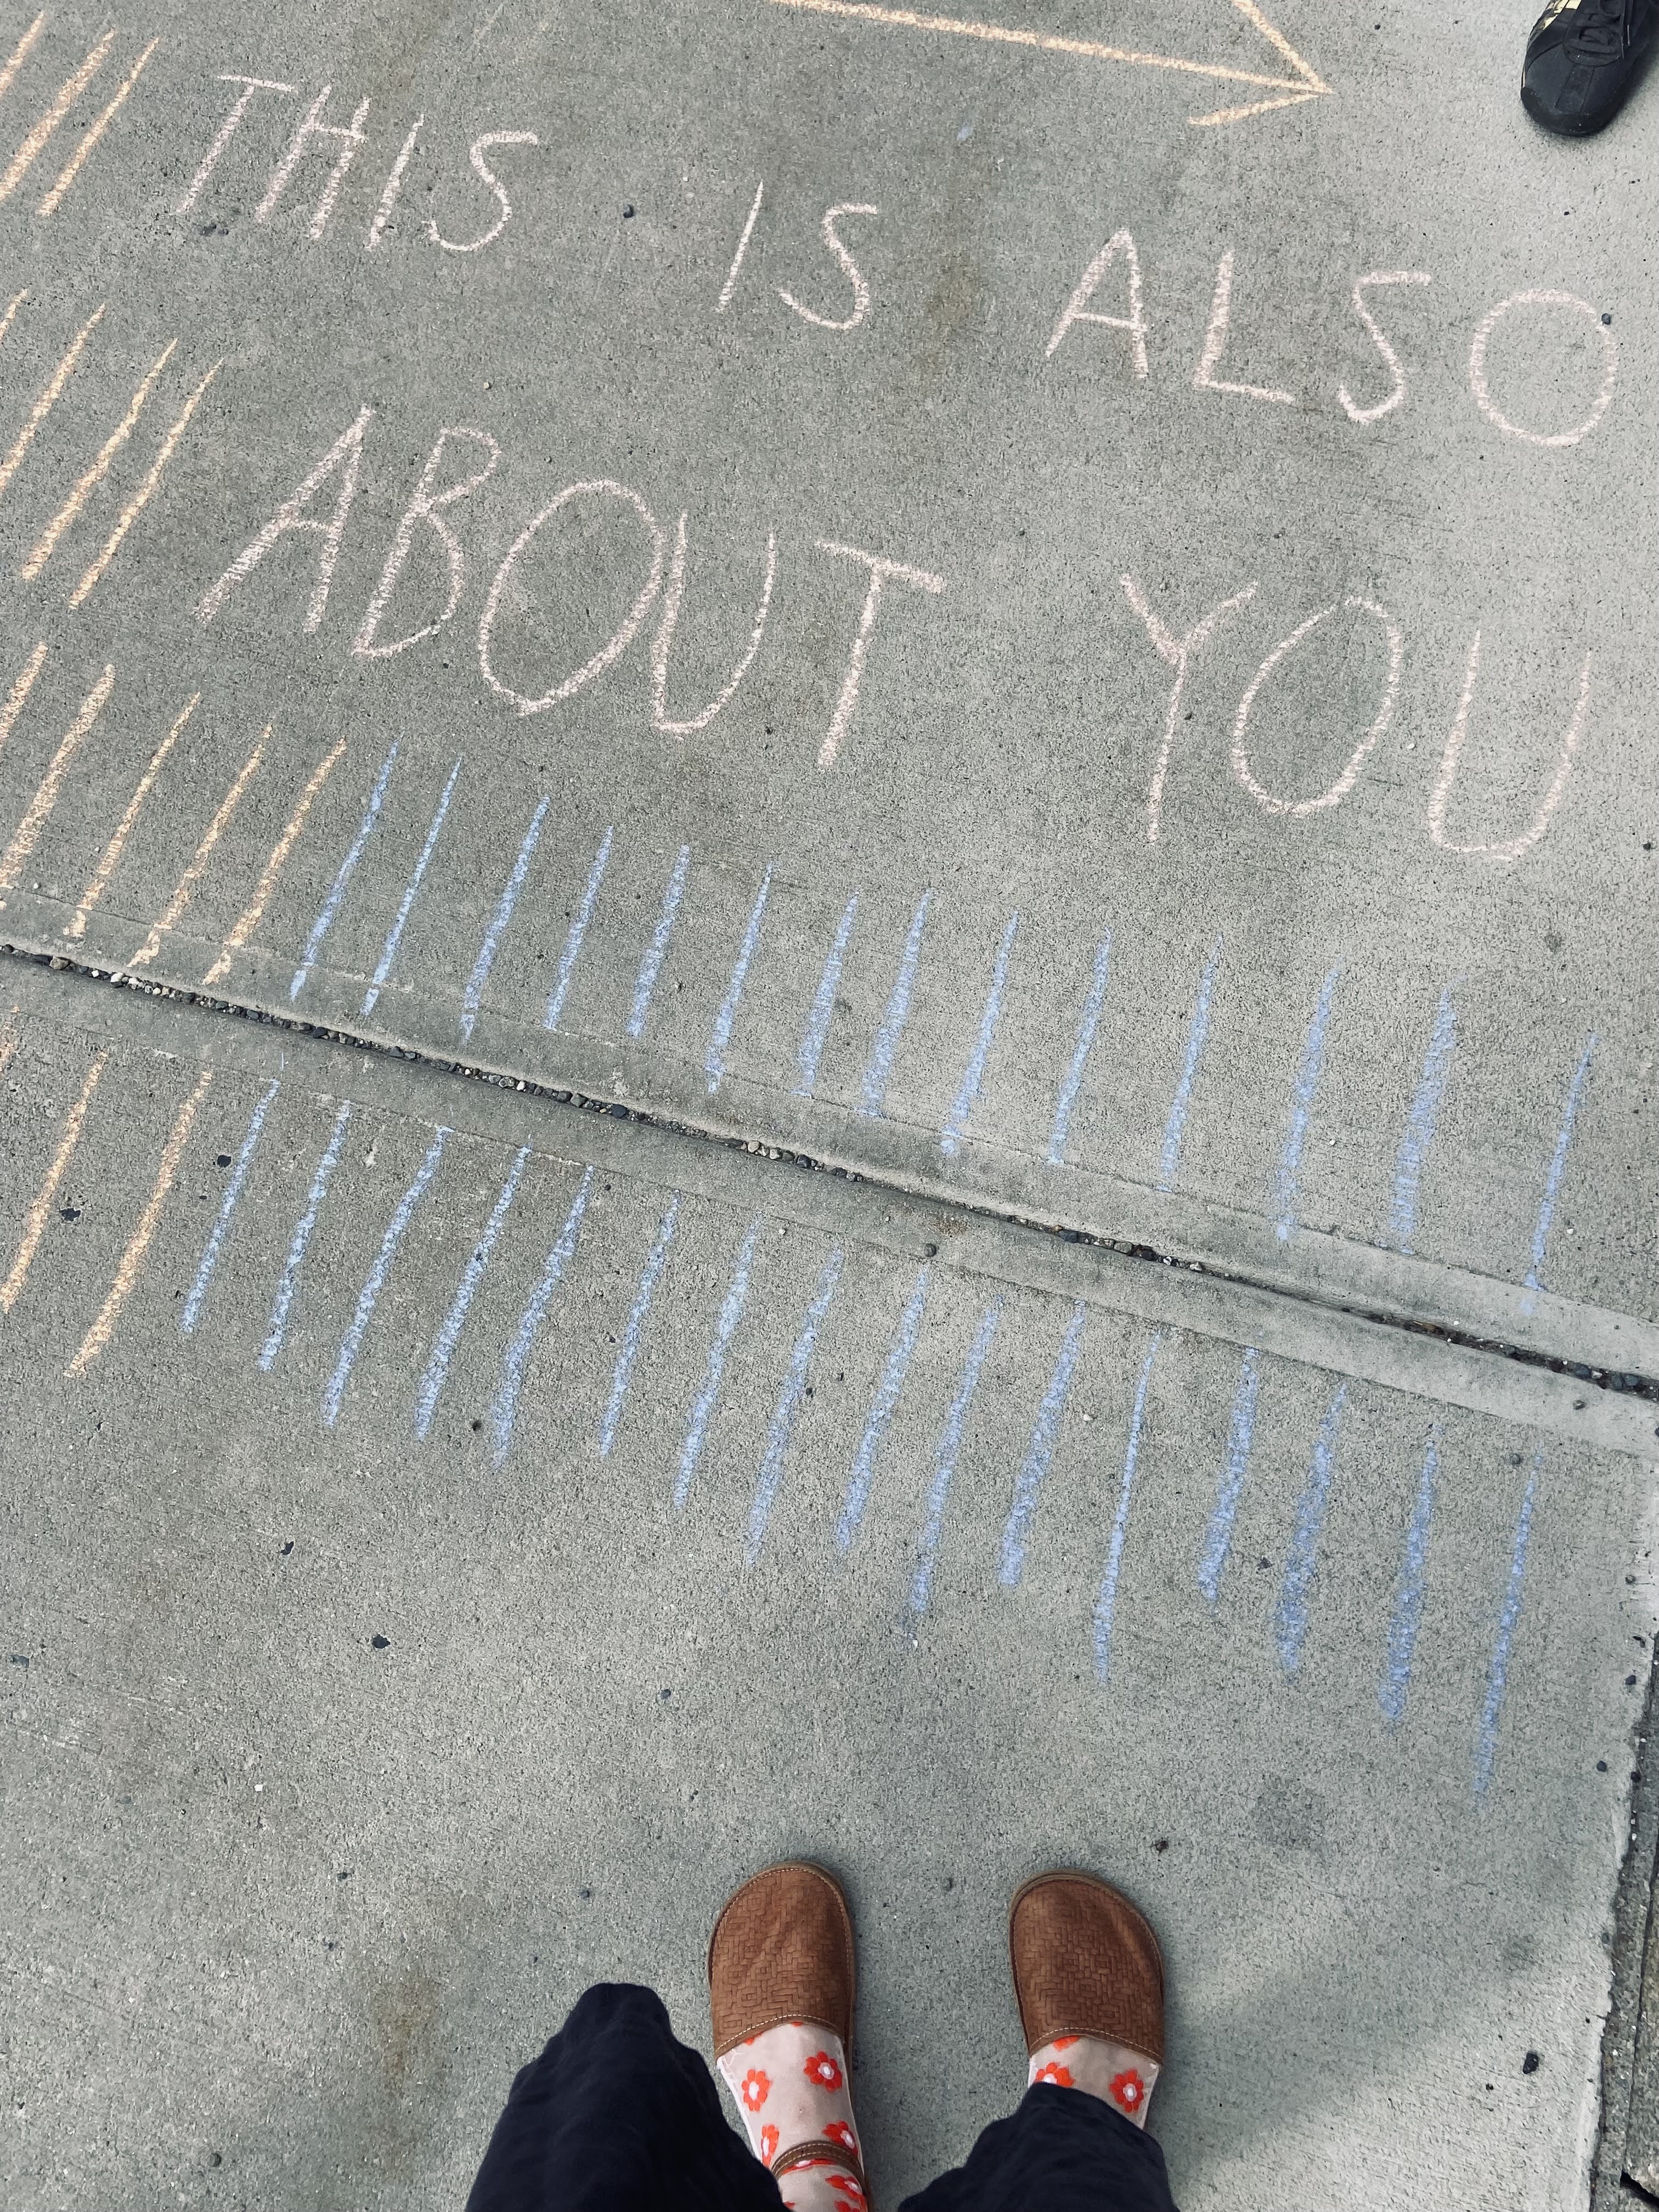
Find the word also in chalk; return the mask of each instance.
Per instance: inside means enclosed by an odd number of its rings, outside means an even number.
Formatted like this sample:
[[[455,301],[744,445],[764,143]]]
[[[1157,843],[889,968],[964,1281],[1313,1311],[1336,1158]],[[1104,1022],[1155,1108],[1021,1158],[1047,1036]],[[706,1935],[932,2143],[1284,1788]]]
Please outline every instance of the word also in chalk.
[[[324,84],[300,118],[254,210],[253,221],[263,224],[275,213],[303,164],[322,156],[329,163],[307,224],[308,238],[320,240],[332,218],[343,183],[369,136],[364,127],[371,103],[366,97],[356,104],[349,123],[326,120],[334,88]],[[493,163],[496,148],[538,147],[537,133],[520,130],[496,130],[480,134],[469,147],[469,165],[485,196],[478,228],[472,234],[450,238],[430,216],[422,226],[427,241],[446,252],[471,254],[483,251],[498,240],[513,216],[513,205]],[[241,87],[175,210],[181,216],[194,209],[216,173],[252,103],[262,94],[295,99],[304,96],[295,85],[228,72],[220,74],[219,82]],[[409,129],[387,173],[364,242],[366,252],[379,246],[391,225],[420,147],[426,118],[422,112]]]
[[[1524,289],[1507,295],[1485,312],[1473,332],[1468,368],[1470,392],[1482,416],[1502,434],[1529,444],[1553,448],[1577,445],[1598,426],[1612,401],[1618,369],[1618,350],[1608,316],[1577,295],[1556,289]],[[1588,320],[1601,344],[1602,378],[1582,420],[1560,428],[1545,428],[1515,421],[1493,398],[1487,378],[1487,352],[1498,325],[1514,315],[1540,311]],[[1053,328],[1044,352],[1051,361],[1082,325],[1123,332],[1130,369],[1137,381],[1148,377],[1148,335],[1140,262],[1132,232],[1121,228],[1102,247],[1083,273]],[[1407,374],[1381,319],[1389,291],[1431,284],[1430,271],[1374,269],[1354,279],[1351,308],[1374,344],[1388,386],[1379,395],[1355,397],[1343,383],[1335,395],[1350,422],[1371,426],[1397,410],[1407,397]],[[1285,408],[1302,404],[1290,391],[1231,380],[1221,374],[1231,337],[1236,252],[1230,246],[1218,262],[1205,337],[1192,380],[1194,388]],[[1119,263],[1117,313],[1091,304]]]

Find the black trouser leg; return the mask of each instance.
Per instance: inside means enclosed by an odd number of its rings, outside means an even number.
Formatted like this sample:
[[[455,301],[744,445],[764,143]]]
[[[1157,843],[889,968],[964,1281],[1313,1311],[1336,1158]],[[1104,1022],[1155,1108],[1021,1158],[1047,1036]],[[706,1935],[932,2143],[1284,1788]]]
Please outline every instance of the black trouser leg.
[[[715,2081],[702,2057],[674,2039],[665,2008],[653,1991],[631,1984],[599,1984],[586,1991],[541,2056],[517,2075],[467,2202],[467,2212],[780,2212],[781,2200],[776,2183],[724,2117]]]
[[[906,2200],[899,2212],[1174,2212],[1160,2145],[1101,2100],[1073,2089],[1040,2085],[1030,2087],[1014,2114],[982,2131],[964,2164]]]

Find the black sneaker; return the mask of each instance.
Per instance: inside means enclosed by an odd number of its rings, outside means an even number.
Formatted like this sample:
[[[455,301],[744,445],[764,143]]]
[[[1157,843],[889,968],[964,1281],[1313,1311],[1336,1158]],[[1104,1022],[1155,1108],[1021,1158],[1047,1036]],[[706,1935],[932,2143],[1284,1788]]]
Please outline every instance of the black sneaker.
[[[1527,111],[1545,128],[1563,135],[1589,135],[1602,129],[1620,110],[1638,77],[1659,33],[1659,0],[1552,0],[1530,33],[1526,51],[1521,96]]]

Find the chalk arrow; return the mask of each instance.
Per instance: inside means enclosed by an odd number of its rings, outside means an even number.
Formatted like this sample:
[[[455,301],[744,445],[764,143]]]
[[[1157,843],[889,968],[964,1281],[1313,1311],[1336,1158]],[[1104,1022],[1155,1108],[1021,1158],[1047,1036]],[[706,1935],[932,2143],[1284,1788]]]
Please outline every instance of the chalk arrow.
[[[1032,29],[874,3],[874,0],[769,0],[769,4],[884,25],[979,40],[987,43],[1020,46],[1078,58],[1121,64],[1244,86],[1266,95],[1188,118],[1194,127],[1218,126],[1276,109],[1298,106],[1333,90],[1268,19],[1253,0],[1231,0],[1232,6],[1272,45],[1295,74],[1277,76],[1170,55],[1139,52],[1093,40],[1039,32]]]

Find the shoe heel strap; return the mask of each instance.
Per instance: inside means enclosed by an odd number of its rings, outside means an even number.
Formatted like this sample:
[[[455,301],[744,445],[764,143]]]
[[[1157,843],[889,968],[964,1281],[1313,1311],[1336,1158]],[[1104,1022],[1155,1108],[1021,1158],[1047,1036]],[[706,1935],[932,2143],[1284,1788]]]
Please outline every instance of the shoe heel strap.
[[[773,2160],[769,2169],[775,2179],[799,2166],[823,2160],[835,2162],[854,2176],[860,2191],[867,2197],[867,2180],[859,2157],[842,2145],[828,2138],[817,2138],[791,2146]]]

